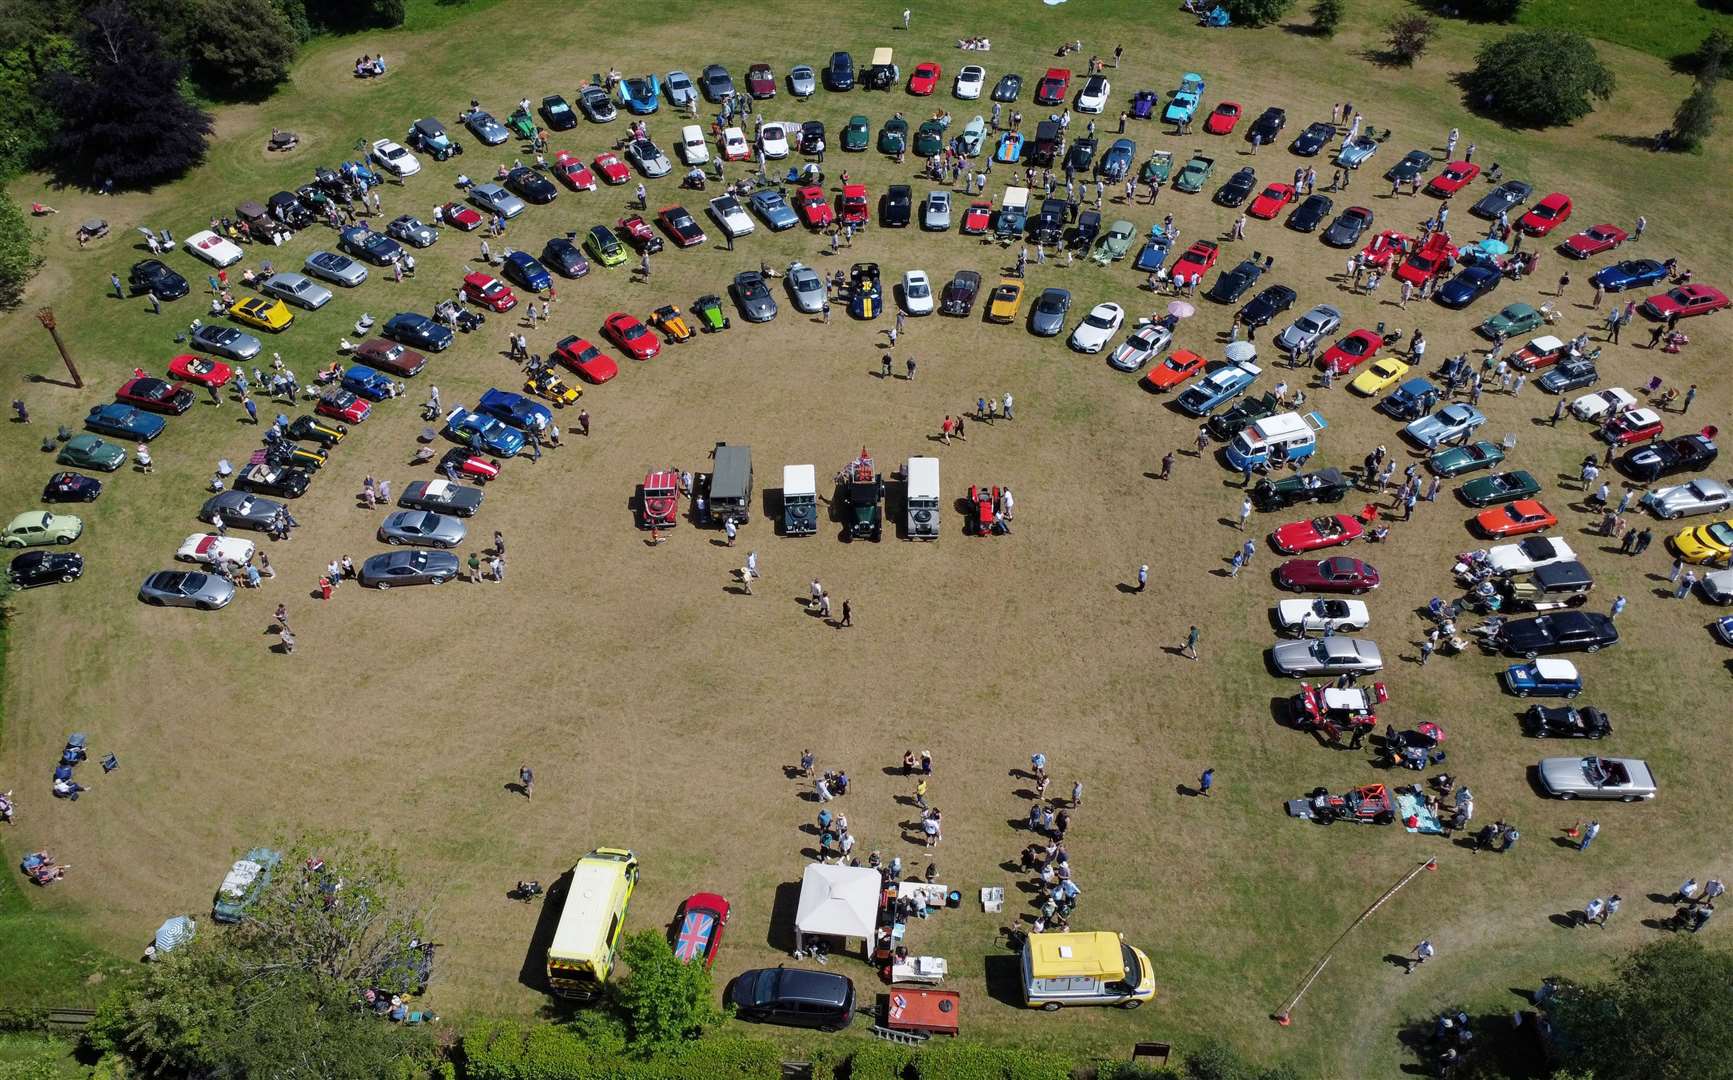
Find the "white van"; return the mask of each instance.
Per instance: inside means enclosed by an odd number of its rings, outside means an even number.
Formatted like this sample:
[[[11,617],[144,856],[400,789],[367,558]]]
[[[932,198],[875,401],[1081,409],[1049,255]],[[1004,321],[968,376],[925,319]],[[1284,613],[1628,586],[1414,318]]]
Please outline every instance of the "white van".
[[[1124,1008],[1136,1008],[1155,997],[1153,971],[1148,956],[1111,931],[1080,933],[1031,933],[1020,958],[1025,1005],[1051,1011],[1070,1005],[1114,1005]]]
[[[680,152],[686,164],[690,166],[700,166],[708,163],[709,159],[708,145],[702,128],[697,125],[686,125],[681,129],[680,144]]]
[[[815,534],[817,527],[817,496],[815,467],[810,464],[783,466],[782,503],[783,535],[788,536],[799,536]]]
[[[917,456],[908,459],[905,466],[906,498],[906,533],[910,540],[937,540],[939,536],[941,513],[940,509],[941,489],[939,460],[935,457]]]
[[[1316,412],[1305,413],[1287,412],[1263,418],[1246,427],[1230,441],[1226,457],[1235,469],[1266,464],[1276,467],[1306,460],[1316,451],[1317,433],[1327,427],[1326,421]]]

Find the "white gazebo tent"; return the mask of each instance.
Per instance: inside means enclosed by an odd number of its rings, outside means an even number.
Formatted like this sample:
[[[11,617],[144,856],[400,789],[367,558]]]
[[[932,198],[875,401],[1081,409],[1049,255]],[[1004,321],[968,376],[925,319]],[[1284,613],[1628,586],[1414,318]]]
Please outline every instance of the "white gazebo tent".
[[[815,863],[807,866],[804,872],[796,915],[796,949],[804,952],[806,935],[822,935],[843,938],[859,938],[869,952],[877,924],[881,879],[879,872],[871,868]]]

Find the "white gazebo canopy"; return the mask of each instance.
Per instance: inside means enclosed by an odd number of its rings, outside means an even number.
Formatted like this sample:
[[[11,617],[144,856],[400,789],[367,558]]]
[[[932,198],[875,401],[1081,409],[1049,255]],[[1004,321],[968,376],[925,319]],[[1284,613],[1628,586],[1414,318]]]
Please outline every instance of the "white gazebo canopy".
[[[881,879],[879,871],[869,868],[815,863],[807,865],[803,877],[796,917],[796,947],[804,949],[804,935],[813,934],[860,939],[870,942],[876,928]]]

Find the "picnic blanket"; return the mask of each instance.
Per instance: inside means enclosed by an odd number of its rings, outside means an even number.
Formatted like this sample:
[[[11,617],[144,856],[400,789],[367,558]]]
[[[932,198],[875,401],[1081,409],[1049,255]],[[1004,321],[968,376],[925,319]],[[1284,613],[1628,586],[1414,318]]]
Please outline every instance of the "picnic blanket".
[[[1397,793],[1396,798],[1399,815],[1404,822],[1406,830],[1411,833],[1415,832],[1442,835],[1444,830],[1440,819],[1426,808],[1424,801],[1415,795],[1407,793]],[[1405,824],[1411,819],[1418,821],[1417,827]]]

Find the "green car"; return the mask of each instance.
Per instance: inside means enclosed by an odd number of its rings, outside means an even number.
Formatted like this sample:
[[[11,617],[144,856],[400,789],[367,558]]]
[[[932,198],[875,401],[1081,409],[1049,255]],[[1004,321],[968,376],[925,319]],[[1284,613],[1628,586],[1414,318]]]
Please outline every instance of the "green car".
[[[1139,178],[1141,182],[1149,184],[1161,184],[1166,182],[1171,174],[1172,164],[1172,152],[1164,150],[1159,150],[1152,153],[1151,157],[1141,166]]]
[[[918,156],[931,157],[938,155],[944,148],[944,134],[948,126],[944,120],[930,119],[920,124],[915,141],[915,152]]]
[[[1461,496],[1470,506],[1481,507],[1535,495],[1541,490],[1541,484],[1526,469],[1511,472],[1499,473],[1477,478],[1464,484],[1460,489]]]
[[[508,129],[523,139],[531,139],[535,136],[536,125],[529,113],[520,107],[509,116],[506,122]]]
[[[624,246],[615,234],[605,226],[598,225],[590,229],[586,235],[584,246],[589,255],[604,267],[610,267],[620,265],[626,261],[627,254]]]
[[[1472,444],[1438,451],[1427,457],[1427,465],[1437,475],[1448,478],[1464,473],[1495,467],[1504,460],[1505,452],[1498,444],[1486,441],[1479,441]]]
[[[1174,182],[1175,189],[1187,193],[1197,193],[1207,183],[1214,164],[1213,158],[1201,156],[1193,156],[1181,170]]]
[[[908,122],[900,117],[893,117],[882,126],[879,133],[877,144],[879,152],[888,155],[896,155],[905,151],[908,139]]]
[[[712,333],[731,327],[731,320],[726,314],[720,297],[712,293],[696,298],[692,310],[698,321],[700,329],[707,333]]]
[[[856,152],[866,150],[871,140],[869,120],[864,116],[858,114],[851,117],[843,133],[842,147],[846,151]]]
[[[1542,325],[1546,320],[1545,315],[1527,303],[1512,303],[1483,321],[1477,329],[1479,333],[1489,339],[1495,339],[1501,334],[1507,338],[1526,333]]]
[[[258,848],[248,852],[245,857],[235,862],[222,881],[213,903],[213,917],[217,922],[236,923],[242,919],[245,909],[258,900],[268,886],[273,870],[280,864],[282,856],[272,849]]]
[[[127,452],[122,448],[91,434],[78,434],[69,439],[57,455],[56,462],[66,465],[112,472],[120,468],[127,460]]]
[[[83,522],[77,516],[59,515],[45,511],[31,511],[16,516],[0,535],[0,543],[7,547],[14,548],[52,544],[69,544],[78,539],[82,532]]]

